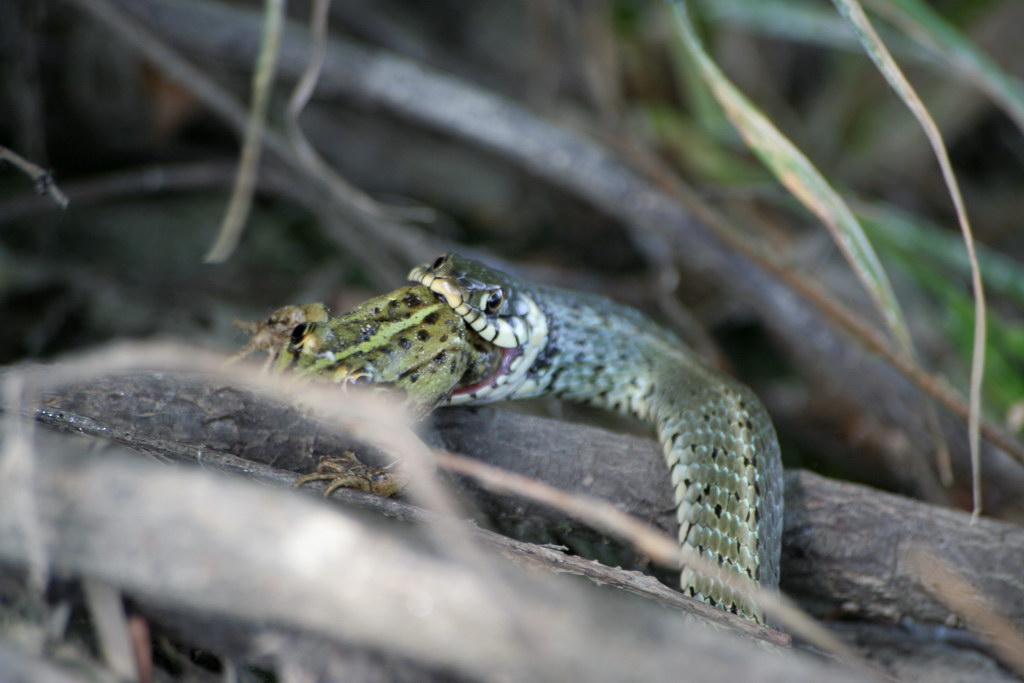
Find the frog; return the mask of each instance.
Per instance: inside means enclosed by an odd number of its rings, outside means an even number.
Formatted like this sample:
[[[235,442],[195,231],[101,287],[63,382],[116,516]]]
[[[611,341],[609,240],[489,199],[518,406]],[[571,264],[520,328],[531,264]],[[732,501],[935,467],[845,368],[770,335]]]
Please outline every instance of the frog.
[[[411,285],[372,298],[334,317],[322,302],[283,306],[259,322],[236,322],[236,326],[251,335],[248,344],[230,360],[237,361],[261,350],[268,353],[263,368],[311,380],[386,392],[400,399],[413,420],[422,420],[435,406],[450,401],[457,392],[469,393],[499,371],[506,352],[478,337],[442,299],[423,285]],[[300,477],[294,485],[298,487],[320,480],[329,482],[322,495],[329,496],[338,488],[353,488],[388,497],[401,493],[410,481],[404,469],[395,464],[380,467],[366,464],[350,450],[339,455],[320,458],[315,472]]]

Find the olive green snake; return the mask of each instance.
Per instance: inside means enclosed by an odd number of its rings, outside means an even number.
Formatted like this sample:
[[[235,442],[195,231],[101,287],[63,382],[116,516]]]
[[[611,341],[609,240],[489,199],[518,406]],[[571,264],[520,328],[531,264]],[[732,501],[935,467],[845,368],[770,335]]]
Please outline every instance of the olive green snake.
[[[301,319],[277,354],[277,366],[346,383],[366,382],[389,385],[404,393],[423,413],[442,404],[461,405],[546,396],[580,402],[636,417],[653,426],[661,445],[674,492],[681,546],[697,552],[737,579],[770,588],[778,585],[783,505],[782,472],[778,442],[768,413],[750,389],[705,363],[677,337],[633,309],[600,296],[529,283],[454,254],[444,254],[432,264],[414,267],[408,277],[416,284],[371,300],[332,320],[323,308],[289,307],[275,314],[290,324]],[[738,589],[708,575],[684,567],[679,583],[684,593],[760,623],[765,621],[761,608]]]

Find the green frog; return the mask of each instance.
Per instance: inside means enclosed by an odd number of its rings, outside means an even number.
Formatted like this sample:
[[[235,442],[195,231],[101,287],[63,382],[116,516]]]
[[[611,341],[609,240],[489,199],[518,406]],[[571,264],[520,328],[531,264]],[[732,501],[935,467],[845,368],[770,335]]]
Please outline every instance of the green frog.
[[[529,283],[455,254],[444,254],[432,263],[414,267],[408,277],[414,284],[368,301],[333,319],[320,304],[282,308],[264,324],[254,326],[252,347],[274,348],[274,367],[347,385],[365,383],[399,392],[415,413],[423,414],[440,405],[472,404],[548,395],[632,415],[652,425],[660,441],[675,494],[680,544],[702,554],[742,580],[772,588],[777,585],[783,508],[781,463],[778,444],[770,418],[757,397],[745,386],[706,364],[682,341],[635,310],[600,296]],[[388,494],[406,484],[402,473],[394,468],[366,468],[348,454],[342,459],[325,460],[316,473],[299,480],[330,479],[332,486],[349,485]],[[680,578],[684,593],[763,624],[763,611],[743,594],[717,579],[686,568]]]

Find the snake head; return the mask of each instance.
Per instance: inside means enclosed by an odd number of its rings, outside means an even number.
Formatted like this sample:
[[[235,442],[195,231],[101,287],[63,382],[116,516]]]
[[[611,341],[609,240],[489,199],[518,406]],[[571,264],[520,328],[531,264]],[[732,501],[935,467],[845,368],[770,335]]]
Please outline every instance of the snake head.
[[[437,258],[430,266],[426,264],[413,268],[408,279],[427,287],[441,298],[474,330],[486,341],[503,348],[522,347],[530,338],[529,306],[517,294],[513,279],[501,272],[451,253],[446,253]]]

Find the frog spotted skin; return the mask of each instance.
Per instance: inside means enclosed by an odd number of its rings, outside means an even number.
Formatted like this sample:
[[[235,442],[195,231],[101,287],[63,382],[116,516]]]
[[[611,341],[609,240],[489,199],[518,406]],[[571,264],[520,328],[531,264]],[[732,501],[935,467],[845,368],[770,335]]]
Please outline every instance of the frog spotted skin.
[[[444,254],[431,265],[416,266],[408,277],[417,284],[371,300],[335,319],[299,324],[278,353],[276,366],[346,384],[364,382],[398,388],[421,413],[443,403],[470,404],[540,396],[551,396],[586,403],[637,417],[651,425],[659,438],[675,493],[680,545],[703,555],[739,580],[771,587],[777,586],[782,522],[782,472],[777,439],[766,411],[750,389],[703,363],[683,342],[636,311],[599,296],[532,284],[453,254]],[[763,624],[763,611],[741,592],[714,578],[686,568],[681,575],[681,590],[694,597]],[[291,307],[271,317],[290,320]],[[334,478],[326,473],[311,478]]]
[[[500,363],[502,351],[484,343],[469,332],[460,317],[424,286],[408,286],[369,300],[336,318],[320,319],[319,315],[307,322],[289,306],[275,313],[271,319],[290,319],[299,321],[277,355],[275,368],[346,385],[366,384],[402,393],[413,414],[423,415],[448,398],[459,384],[472,383],[495,370]],[[315,313],[320,309],[306,305]]]

